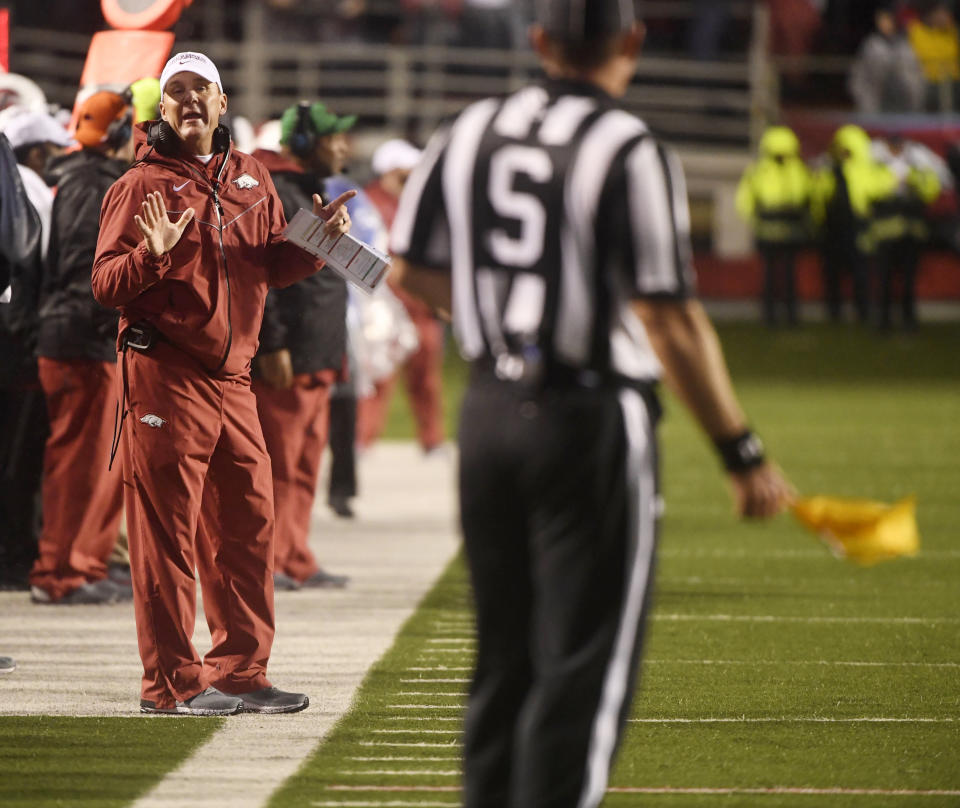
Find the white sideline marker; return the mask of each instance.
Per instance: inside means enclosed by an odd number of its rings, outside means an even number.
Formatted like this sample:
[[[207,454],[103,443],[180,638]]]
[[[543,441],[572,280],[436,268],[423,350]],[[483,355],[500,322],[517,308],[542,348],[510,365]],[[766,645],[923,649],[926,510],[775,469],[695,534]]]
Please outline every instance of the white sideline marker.
[[[959,720],[952,717],[854,717],[848,718],[788,716],[782,717],[713,717],[691,718],[629,718],[628,723],[670,724],[753,723],[953,723]]]
[[[858,667],[909,667],[932,668],[960,668],[960,662],[923,662],[901,661],[855,661],[833,660],[724,660],[704,659],[700,660],[692,659],[645,659],[643,664],[681,664],[731,666],[791,665],[841,666]],[[469,680],[443,680],[420,679],[416,680],[401,680],[401,682],[415,683],[422,682],[442,682],[447,681],[452,683],[458,681],[469,682]]]

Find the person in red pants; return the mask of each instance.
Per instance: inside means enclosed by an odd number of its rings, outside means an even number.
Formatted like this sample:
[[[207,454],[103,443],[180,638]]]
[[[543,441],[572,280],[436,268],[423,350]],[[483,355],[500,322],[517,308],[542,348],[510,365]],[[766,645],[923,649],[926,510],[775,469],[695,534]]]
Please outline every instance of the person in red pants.
[[[92,284],[97,301],[120,310],[120,437],[138,642],[143,668],[140,708],[143,712],[224,715],[240,712],[287,713],[308,707],[308,696],[273,688],[266,674],[274,633],[274,507],[270,463],[260,426],[250,376],[268,287],[284,287],[315,273],[324,265],[284,238],[285,218],[270,176],[257,160],[232,148],[228,130],[219,123],[228,105],[216,66],[203,54],[188,51],[171,57],[161,75],[161,123],[138,125],[148,138],[138,149],[138,163],[110,188],[103,203]],[[344,194],[325,207],[316,195],[312,207],[328,237],[346,233],[350,225]],[[192,643],[196,606],[196,575],[199,579],[213,646],[201,660]]]
[[[104,455],[112,433],[116,359],[117,314],[100,306],[91,295],[90,277],[97,241],[101,203],[109,187],[125,172],[133,158],[132,109],[125,95],[104,91],[90,96],[79,109],[76,138],[82,149],[55,158],[47,164],[47,180],[56,184],[57,192],[52,211],[50,240],[41,293],[38,336],[38,374],[46,399],[51,432],[45,446],[42,491],[43,525],[38,544],[39,556],[29,575],[33,602],[62,604],[107,603],[131,598],[130,587],[109,579],[107,561],[118,538],[122,507],[121,474],[91,460]]]
[[[333,273],[320,273],[268,294],[260,337],[260,349],[254,364],[255,375],[253,386],[265,442],[272,464],[276,522],[274,585],[279,589],[342,587],[348,583],[347,576],[333,574],[319,566],[309,546],[310,519],[317,486],[321,457],[329,435],[330,394],[343,366],[346,347],[346,317],[347,291],[345,282]],[[287,219],[309,206],[312,194],[323,193],[323,178],[340,170],[346,153],[344,133],[356,122],[355,116],[337,116],[321,103],[302,102],[287,109],[281,119],[281,153],[259,150],[254,154],[270,172]]]
[[[415,418],[418,440],[424,452],[429,453],[442,446],[444,439],[441,368],[444,340],[444,326],[424,303],[392,283],[391,290],[401,300],[417,330],[419,347],[405,362],[403,372],[412,410]],[[420,158],[421,151],[406,141],[394,139],[383,143],[373,154],[372,165],[376,178],[363,189],[377,208],[389,230],[392,225],[405,181]],[[392,376],[375,384],[375,392],[358,403],[358,442],[361,447],[368,447],[378,439],[385,425],[396,377]]]

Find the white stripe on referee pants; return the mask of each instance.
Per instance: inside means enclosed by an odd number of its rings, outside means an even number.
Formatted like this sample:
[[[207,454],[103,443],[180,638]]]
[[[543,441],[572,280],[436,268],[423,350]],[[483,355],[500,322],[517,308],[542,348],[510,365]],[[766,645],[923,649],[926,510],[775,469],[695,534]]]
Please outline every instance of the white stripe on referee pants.
[[[628,680],[647,588],[650,576],[655,537],[656,496],[654,470],[654,435],[645,403],[637,390],[625,389],[619,395],[627,440],[627,487],[630,511],[630,523],[634,528],[632,564],[630,568],[625,600],[611,658],[606,672],[600,701],[588,750],[586,780],[577,808],[595,808],[604,797],[616,742],[619,717],[631,684]]]

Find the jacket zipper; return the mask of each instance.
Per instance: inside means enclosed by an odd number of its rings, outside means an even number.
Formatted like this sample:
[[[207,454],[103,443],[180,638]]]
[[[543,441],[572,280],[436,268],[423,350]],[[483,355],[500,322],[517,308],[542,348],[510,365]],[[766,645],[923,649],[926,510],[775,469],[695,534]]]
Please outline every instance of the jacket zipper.
[[[217,216],[217,223],[219,247],[224,269],[227,291],[228,336],[225,350],[221,361],[210,373],[218,373],[226,364],[232,345],[232,297],[229,270],[223,240],[223,210],[219,196],[220,181],[233,147],[229,146],[212,186],[204,174],[204,179],[212,191],[213,199]],[[200,172],[188,163],[184,164],[190,169],[200,176]]]

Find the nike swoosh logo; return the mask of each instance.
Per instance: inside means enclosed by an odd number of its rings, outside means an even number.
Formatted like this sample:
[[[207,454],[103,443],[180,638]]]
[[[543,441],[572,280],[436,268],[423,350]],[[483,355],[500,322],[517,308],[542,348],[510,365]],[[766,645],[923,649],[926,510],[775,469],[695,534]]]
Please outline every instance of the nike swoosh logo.
[[[178,186],[174,185],[172,189],[176,192],[178,192],[181,190],[187,185],[189,184],[189,181],[187,181]]]

